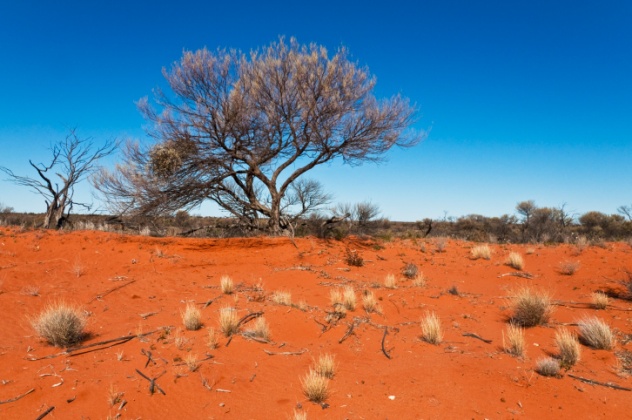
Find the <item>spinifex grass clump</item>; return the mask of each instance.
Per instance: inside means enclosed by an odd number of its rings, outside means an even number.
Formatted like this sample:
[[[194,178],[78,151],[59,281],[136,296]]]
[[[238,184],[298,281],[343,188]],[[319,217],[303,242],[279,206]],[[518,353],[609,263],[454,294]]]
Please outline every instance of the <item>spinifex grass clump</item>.
[[[202,325],[201,316],[201,311],[196,307],[194,303],[189,302],[186,307],[181,313],[183,323],[186,329],[194,331],[199,329]]]
[[[524,329],[518,325],[511,323],[507,326],[506,338],[503,332],[503,347],[505,352],[513,356],[518,357],[523,357],[525,353],[525,342]]]
[[[518,270],[522,270],[524,267],[524,261],[521,255],[515,252],[511,252],[508,257],[505,263],[507,265]]]
[[[219,321],[220,329],[225,336],[228,337],[234,334],[238,331],[238,326],[239,320],[236,313],[235,309],[231,307],[222,307],[219,312]]]
[[[535,292],[526,287],[517,290],[512,298],[513,314],[511,321],[516,324],[525,327],[531,327],[544,324],[548,321],[552,312],[552,308],[550,296],[544,291]]]
[[[422,336],[423,340],[431,344],[437,345],[440,344],[443,338],[443,334],[441,324],[439,319],[437,315],[433,312],[428,312],[425,317],[421,320]]]
[[[576,364],[580,360],[581,348],[576,336],[563,327],[555,333],[555,341],[559,351],[559,357],[561,365],[568,368]]]
[[[58,347],[68,347],[81,341],[84,336],[84,330],[86,323],[86,318],[80,309],[63,302],[59,302],[48,305],[35,319],[31,321],[33,327],[40,337],[44,338],[49,343]]]
[[[596,349],[601,349],[610,350],[614,348],[616,341],[614,336],[608,324],[596,317],[583,318],[579,323],[579,328],[581,340],[587,345]]]
[[[321,403],[325,401],[329,395],[328,387],[329,383],[328,379],[312,369],[310,369],[309,373],[305,375],[301,382],[305,396],[311,401],[318,403]]]
[[[485,244],[483,245],[474,246],[471,250],[471,258],[476,260],[477,259],[481,259],[490,260],[491,258],[491,250],[488,245]]]

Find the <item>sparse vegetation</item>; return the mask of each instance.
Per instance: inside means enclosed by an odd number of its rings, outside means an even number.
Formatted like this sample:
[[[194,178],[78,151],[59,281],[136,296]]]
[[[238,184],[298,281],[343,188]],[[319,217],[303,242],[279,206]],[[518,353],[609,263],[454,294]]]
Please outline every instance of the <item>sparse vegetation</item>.
[[[336,365],[334,356],[328,353],[319,356],[318,360],[314,363],[314,371],[320,375],[328,379],[333,379],[335,372]]]
[[[524,266],[524,261],[522,257],[519,253],[513,252],[511,252],[508,257],[505,263],[507,265],[515,269],[519,270],[523,270]]]
[[[291,306],[292,305],[292,301],[291,294],[289,291],[277,291],[275,292],[274,292],[271,298],[274,303],[281,305],[287,306]]]
[[[397,287],[397,281],[396,277],[392,274],[387,274],[384,280],[384,286],[389,289],[396,289]]]
[[[422,336],[423,340],[431,344],[437,345],[440,344],[443,338],[443,334],[441,324],[439,319],[437,315],[433,312],[428,312],[425,317],[421,320]]]
[[[343,301],[343,297],[341,292],[340,289],[336,288],[330,290],[330,302],[333,307],[337,306],[342,305]]]
[[[442,237],[438,237],[440,238],[436,238],[434,242],[436,249],[437,252],[442,253],[446,251],[447,245],[448,242],[446,238]]]
[[[544,358],[537,361],[536,366],[536,372],[543,376],[551,377],[555,377],[559,376],[560,372],[560,364],[558,360],[548,357],[550,358]]]
[[[329,385],[329,381],[326,377],[322,376],[312,369],[311,368],[301,381],[304,395],[311,401],[317,403],[321,403],[325,401],[329,395],[328,387]]]
[[[511,321],[516,324],[525,327],[531,327],[544,324],[548,321],[552,312],[551,300],[549,294],[543,291],[535,292],[526,287],[517,290],[512,298],[513,314]]]
[[[189,302],[186,307],[181,313],[182,320],[184,325],[186,329],[194,331],[199,329],[202,325],[201,316],[201,311],[197,308],[193,302]]]
[[[414,279],[418,274],[418,266],[413,263],[407,263],[402,270],[402,274],[407,278],[410,279]]]
[[[368,290],[363,291],[362,299],[363,307],[367,313],[377,312],[378,311],[378,307],[377,300],[374,295],[372,291]]]
[[[491,250],[488,245],[484,244],[486,245],[481,245],[475,246],[471,249],[470,254],[471,252],[471,258],[475,260],[477,259],[481,259],[490,260],[491,258]]]
[[[604,309],[608,306],[609,300],[608,295],[600,291],[599,291],[592,294],[592,304],[593,308],[598,309]]]
[[[220,288],[223,294],[232,294],[234,290],[234,286],[233,281],[228,275],[222,275],[220,279]]]
[[[189,371],[194,372],[198,370],[199,366],[200,366],[196,356],[193,354],[189,354],[185,356],[183,360]]]
[[[427,280],[423,272],[419,271],[417,275],[413,278],[412,285],[416,287],[423,287],[427,284]]]
[[[503,347],[505,352],[513,356],[518,357],[522,357],[525,355],[525,351],[526,347],[525,342],[524,330],[521,326],[511,323],[507,327],[506,334],[506,338],[503,332]]]
[[[120,403],[124,394],[123,392],[119,392],[112,383],[108,389],[107,400],[108,404],[112,407],[115,405]]]
[[[235,309],[231,307],[222,307],[219,312],[219,321],[220,329],[225,336],[229,337],[234,334],[238,331],[238,323],[239,321]]]
[[[343,305],[347,310],[351,311],[355,310],[356,304],[356,295],[354,289],[350,286],[346,286],[344,289],[342,297],[343,301]]]
[[[346,259],[346,263],[351,266],[360,267],[364,266],[364,260],[362,256],[355,250],[347,250]]]
[[[568,368],[576,364],[580,360],[581,348],[576,336],[563,327],[555,333],[555,339],[556,345],[559,350],[559,359],[562,367]]]
[[[59,347],[67,347],[80,342],[84,335],[84,329],[86,325],[86,318],[80,309],[63,302],[59,302],[48,305],[35,319],[31,321],[33,327],[39,336],[46,340],[50,344]]]
[[[593,348],[598,349],[610,350],[614,348],[616,340],[608,324],[596,317],[587,317],[578,322],[579,326],[580,336],[583,343]]]
[[[217,334],[214,328],[208,328],[207,344],[210,349],[215,349],[219,347],[219,344]]]
[[[579,262],[573,261],[565,261],[560,263],[558,267],[558,271],[560,274],[570,276],[576,273],[580,266]]]
[[[254,325],[252,329],[248,331],[249,335],[265,341],[269,341],[271,336],[269,325],[265,318],[261,316],[255,320]]]

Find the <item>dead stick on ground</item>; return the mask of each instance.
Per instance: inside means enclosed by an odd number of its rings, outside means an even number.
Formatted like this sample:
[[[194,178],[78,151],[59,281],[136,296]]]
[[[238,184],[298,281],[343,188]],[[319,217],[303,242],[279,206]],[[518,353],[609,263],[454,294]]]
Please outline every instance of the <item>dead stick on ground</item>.
[[[354,321],[349,327],[347,331],[343,337],[339,340],[339,344],[341,344],[343,342],[352,334],[356,324]]]
[[[0,404],[10,403],[13,402],[17,401],[27,395],[35,391],[33,390],[35,389],[30,389],[29,391],[25,392],[25,393],[13,398],[5,400],[0,400]]]
[[[263,315],[264,313],[262,310],[261,312],[257,312],[248,314],[241,318],[237,324],[237,328],[241,327],[244,323],[245,324],[253,319],[257,318]]]
[[[632,389],[630,388],[623,387],[613,383],[608,382],[608,383],[601,382],[594,380],[585,378],[571,374],[566,374],[570,377],[580,381],[594,385],[597,385],[607,387],[618,390],[631,391],[632,391]]]
[[[46,411],[36,418],[36,420],[40,420],[47,416],[47,415],[55,409],[55,406],[50,406]]]
[[[161,393],[164,395],[166,395],[165,391],[156,383],[156,380],[166,373],[166,371],[165,371],[156,377],[151,379],[144,374],[139,370],[135,369],[137,373],[150,382],[149,390],[152,396],[154,394],[156,389]]]
[[[90,303],[95,300],[100,299],[101,299],[107,295],[126,286],[135,282],[137,280],[132,280],[122,285],[121,285],[109,290],[104,293],[98,295],[91,299],[88,303]]]
[[[385,346],[385,339],[388,332],[388,328],[386,327],[385,326],[383,337],[381,343],[381,347],[382,351],[387,358],[390,359],[392,359],[391,358],[390,354],[386,351]]]
[[[308,349],[302,349],[301,351],[295,352],[272,352],[265,349],[263,350],[266,354],[271,355],[301,355],[308,351],[306,350]]]
[[[498,278],[504,277],[507,276],[513,276],[530,279],[535,277],[531,274],[526,272],[509,272],[511,273],[507,273],[499,275]]]
[[[492,340],[485,339],[474,333],[473,333],[466,332],[461,335],[463,336],[470,337],[478,339],[488,344],[492,344]]]

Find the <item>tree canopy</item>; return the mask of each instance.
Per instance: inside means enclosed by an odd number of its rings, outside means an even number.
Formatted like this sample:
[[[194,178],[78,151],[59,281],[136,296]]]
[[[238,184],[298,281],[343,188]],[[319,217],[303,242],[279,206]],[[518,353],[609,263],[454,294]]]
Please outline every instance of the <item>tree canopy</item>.
[[[278,42],[248,54],[233,50],[220,49],[214,52],[205,49],[185,52],[181,60],[163,72],[172,92],[157,91],[153,103],[146,97],[139,102],[139,108],[149,123],[148,133],[154,144],[127,143],[125,160],[112,171],[102,170],[95,179],[95,186],[123,211],[147,215],[159,215],[193,207],[211,199],[228,213],[253,227],[259,218],[266,218],[272,231],[287,228],[295,220],[327,203],[329,199],[319,182],[303,177],[312,168],[335,159],[354,165],[381,160],[389,149],[396,145],[407,147],[417,144],[423,136],[410,128],[416,116],[415,107],[399,95],[383,100],[376,99],[372,92],[376,82],[367,69],[349,60],[347,49],[341,48],[331,58],[326,49],[315,44],[301,45],[293,38],[287,44],[282,37]]]

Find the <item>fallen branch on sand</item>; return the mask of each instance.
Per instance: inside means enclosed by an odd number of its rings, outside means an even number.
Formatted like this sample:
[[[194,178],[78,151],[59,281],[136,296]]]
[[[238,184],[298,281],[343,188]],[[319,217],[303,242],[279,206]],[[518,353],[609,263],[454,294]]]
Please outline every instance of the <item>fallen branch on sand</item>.
[[[87,302],[89,303],[93,302],[93,301],[102,299],[104,297],[109,294],[126,286],[135,282],[137,280],[132,280],[128,282],[116,287],[96,296],[89,301]]]
[[[609,382],[606,383],[578,376],[571,374],[567,374],[567,376],[580,381],[594,385],[597,385],[607,387],[618,390],[631,391],[632,391],[632,389],[630,388],[623,387],[613,383]]]
[[[36,420],[40,420],[47,416],[47,415],[55,409],[55,406],[50,406],[46,411],[36,418]]]
[[[511,273],[507,273],[499,275],[498,278],[504,277],[507,276],[513,276],[530,279],[534,278],[535,276],[529,273],[525,272],[509,272]]]
[[[0,404],[10,403],[13,402],[17,401],[27,395],[35,391],[33,390],[35,389],[30,389],[29,391],[25,392],[25,393],[13,398],[5,400],[0,400]]]
[[[167,394],[162,389],[156,382],[156,380],[166,373],[166,370],[162,373],[156,377],[151,379],[144,374],[139,370],[135,369],[138,374],[150,382],[149,390],[151,395],[155,394],[156,389],[165,396]]]
[[[381,347],[382,351],[387,358],[390,359],[392,359],[391,358],[390,354],[386,351],[385,346],[385,339],[388,332],[388,327],[385,327],[383,337],[381,343]]]
[[[302,349],[301,351],[295,352],[272,352],[265,349],[263,350],[266,354],[271,355],[301,355],[308,351],[307,349]]]
[[[466,332],[462,334],[462,336],[475,338],[484,342],[488,344],[491,344],[493,340],[485,339],[474,333],[473,333]]]
[[[348,329],[343,337],[339,340],[339,344],[340,344],[346,340],[353,332],[354,329],[356,325],[356,322],[354,322],[350,324]]]

